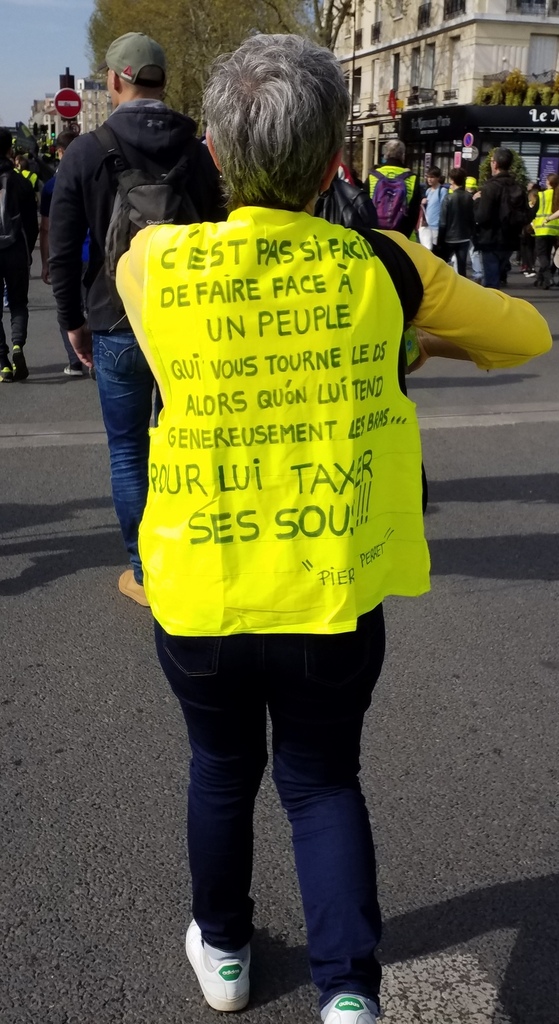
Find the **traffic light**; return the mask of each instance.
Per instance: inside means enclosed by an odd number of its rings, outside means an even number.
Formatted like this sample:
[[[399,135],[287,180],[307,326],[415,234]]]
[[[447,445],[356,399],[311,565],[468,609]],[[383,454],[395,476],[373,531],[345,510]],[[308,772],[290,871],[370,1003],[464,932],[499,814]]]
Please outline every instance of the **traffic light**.
[[[33,127],[33,134],[35,137],[38,136],[39,132],[39,127],[37,123],[38,122],[34,122]]]

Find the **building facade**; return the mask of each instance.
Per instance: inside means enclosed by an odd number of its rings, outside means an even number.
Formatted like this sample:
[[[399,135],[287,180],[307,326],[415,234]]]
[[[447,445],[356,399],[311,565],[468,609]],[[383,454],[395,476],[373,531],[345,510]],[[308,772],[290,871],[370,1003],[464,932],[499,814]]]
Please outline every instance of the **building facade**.
[[[81,133],[89,132],[100,126],[109,116],[113,109],[110,97],[105,84],[90,78],[78,78],[76,84],[76,90],[79,94],[82,102],[82,109],[77,119]]]
[[[354,165],[363,175],[380,161],[383,140],[400,136],[407,144],[409,164],[423,174],[429,163],[438,164],[446,174],[451,166],[463,165],[469,174],[477,175],[480,161],[494,145],[507,145],[520,151],[530,176],[537,177],[544,161],[559,157],[559,106],[521,105],[474,105],[478,89],[518,68],[531,81],[553,81],[559,61],[559,0],[430,0],[421,3],[410,0],[357,0],[354,13],[342,30],[335,49],[348,79],[352,101],[347,143]]]

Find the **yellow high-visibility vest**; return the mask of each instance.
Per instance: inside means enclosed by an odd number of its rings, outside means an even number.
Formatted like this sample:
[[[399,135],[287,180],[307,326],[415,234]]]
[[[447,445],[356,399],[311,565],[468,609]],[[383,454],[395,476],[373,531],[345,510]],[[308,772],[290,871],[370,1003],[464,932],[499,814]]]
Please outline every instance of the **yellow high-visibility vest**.
[[[389,594],[415,596],[429,589],[429,558],[423,530],[420,439],[414,403],[400,392],[397,367],[403,320],[400,301],[386,269],[359,234],[305,214],[245,206],[231,215],[227,223],[153,227],[141,232],[119,264],[117,282],[133,327],[162,390],[164,409],[157,427],[151,431],[148,498],[139,537],[145,589],[155,618],[173,635],[223,635],[238,632],[273,633],[331,633],[354,630],[358,616],[372,609]],[[128,303],[128,262],[137,248],[146,254],[141,309]]]
[[[22,170],[21,173],[23,177],[28,179],[33,187],[35,188],[38,178],[37,174],[28,170]]]
[[[535,236],[555,236],[559,235],[559,219],[555,220],[548,224],[545,224],[545,217],[549,216],[552,212],[552,206],[554,189],[549,188],[538,193],[538,213],[532,222]]]

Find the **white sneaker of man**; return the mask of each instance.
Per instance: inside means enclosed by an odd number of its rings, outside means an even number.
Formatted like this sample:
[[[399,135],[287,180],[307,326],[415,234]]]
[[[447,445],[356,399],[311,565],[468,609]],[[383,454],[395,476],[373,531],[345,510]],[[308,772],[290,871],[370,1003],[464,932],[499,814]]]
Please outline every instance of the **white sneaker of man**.
[[[211,948],[211,956],[203,943],[200,929],[193,919],[188,929],[186,937],[186,954],[194,970],[206,1001],[214,1009],[222,1012],[237,1011],[243,1009],[249,1001],[249,991],[250,947],[246,946],[236,954],[227,953]]]
[[[349,993],[343,993],[336,996],[322,1011],[323,1024],[375,1024],[380,1020],[372,999]]]

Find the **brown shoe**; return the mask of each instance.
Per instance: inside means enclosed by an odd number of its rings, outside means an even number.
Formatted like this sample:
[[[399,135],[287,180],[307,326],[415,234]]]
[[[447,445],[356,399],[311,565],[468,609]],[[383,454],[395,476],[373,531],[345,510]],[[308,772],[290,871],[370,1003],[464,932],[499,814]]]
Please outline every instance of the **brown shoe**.
[[[149,603],[146,597],[144,587],[136,582],[132,569],[127,569],[119,578],[118,585],[119,591],[124,595],[130,598],[143,607],[149,607]]]

